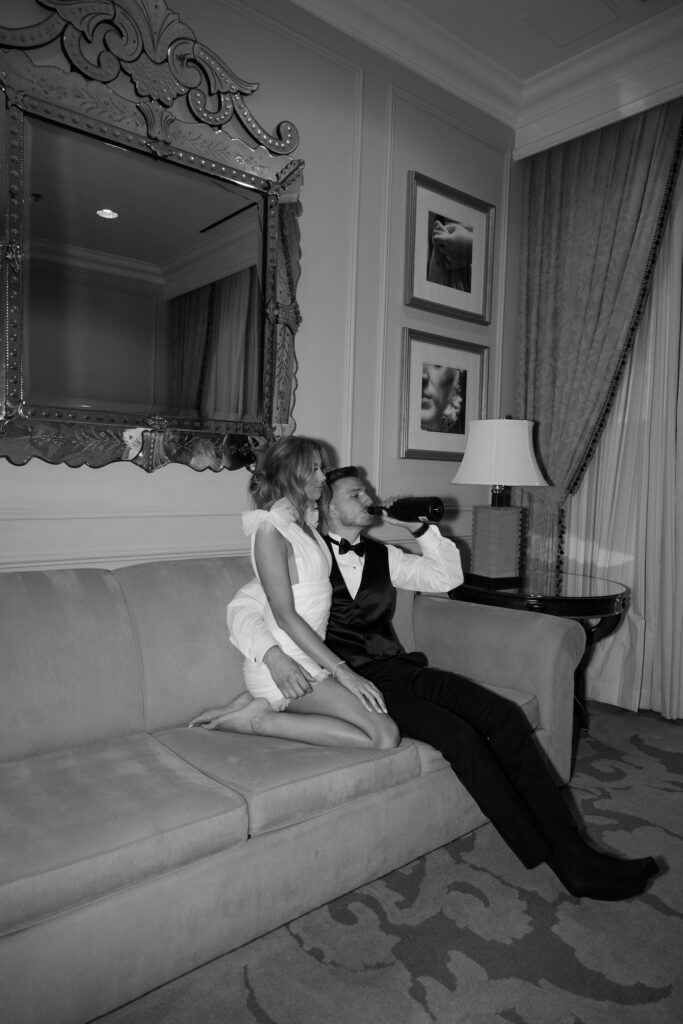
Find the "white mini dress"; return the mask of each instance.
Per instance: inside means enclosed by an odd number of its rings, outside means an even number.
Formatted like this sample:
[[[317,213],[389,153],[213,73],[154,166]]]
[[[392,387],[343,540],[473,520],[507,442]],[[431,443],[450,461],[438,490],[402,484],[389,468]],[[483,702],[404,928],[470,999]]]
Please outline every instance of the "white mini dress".
[[[332,590],[329,576],[332,564],[332,557],[326,544],[315,528],[318,514],[312,510],[309,523],[313,528],[314,537],[298,525],[294,508],[288,499],[284,498],[275,502],[270,510],[255,510],[243,514],[243,528],[246,535],[251,537],[251,560],[258,579],[254,555],[255,536],[259,530],[277,530],[292,546],[299,581],[292,586],[295,608],[320,637],[324,639],[331,603]],[[247,689],[254,697],[267,699],[274,710],[283,711],[289,703],[275,684],[265,665],[244,659],[244,678]],[[317,681],[328,673],[299,648],[287,633],[278,626],[264,594],[264,618],[266,626],[281,649],[296,661]]]

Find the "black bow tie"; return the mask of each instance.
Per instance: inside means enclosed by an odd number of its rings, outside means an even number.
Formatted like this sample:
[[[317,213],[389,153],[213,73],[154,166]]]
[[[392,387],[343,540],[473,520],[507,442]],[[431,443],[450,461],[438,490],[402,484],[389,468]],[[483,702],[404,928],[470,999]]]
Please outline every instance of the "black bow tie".
[[[358,543],[354,545],[349,543],[345,538],[342,538],[338,541],[330,537],[330,541],[334,544],[338,546],[340,556],[351,552],[353,552],[361,558],[365,553],[365,541],[361,539]]]

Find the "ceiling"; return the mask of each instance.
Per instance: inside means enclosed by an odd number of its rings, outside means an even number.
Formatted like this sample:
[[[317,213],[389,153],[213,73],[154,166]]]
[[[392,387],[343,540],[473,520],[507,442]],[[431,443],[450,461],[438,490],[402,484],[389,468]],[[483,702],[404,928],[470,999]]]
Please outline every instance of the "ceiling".
[[[683,94],[683,0],[370,0],[293,0],[310,13],[426,77],[512,127],[516,133],[516,156],[520,156]]]
[[[89,254],[99,252],[128,261],[134,256],[137,263],[163,269],[171,253],[174,260],[197,257],[212,239],[211,233],[259,198],[254,193],[187,168],[151,159],[147,153],[135,152],[103,140],[35,118],[26,119],[28,186],[30,197],[30,236]],[[116,211],[116,219],[104,219],[94,213],[103,206]]]

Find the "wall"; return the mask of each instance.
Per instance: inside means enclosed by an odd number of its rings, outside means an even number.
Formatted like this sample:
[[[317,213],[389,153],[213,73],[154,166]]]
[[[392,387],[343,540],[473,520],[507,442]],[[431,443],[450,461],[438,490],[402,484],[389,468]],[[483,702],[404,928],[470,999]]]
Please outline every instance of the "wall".
[[[30,333],[26,324],[24,332],[25,370],[25,392],[35,404],[54,404],[57,398],[62,406],[81,406],[85,400],[106,409],[115,409],[126,400],[128,409],[140,406],[147,408],[154,404],[155,344],[158,333],[158,305],[161,301],[161,285],[113,274],[72,262],[62,253],[49,260],[30,258],[28,302],[31,308]]]
[[[326,440],[336,460],[361,464],[382,495],[437,493],[453,505],[446,528],[458,537],[468,538],[472,500],[487,500],[474,489],[451,487],[455,463],[399,459],[402,328],[410,327],[488,346],[491,351],[488,416],[514,412],[514,307],[506,302],[506,286],[514,294],[514,263],[506,257],[516,240],[508,235],[508,198],[514,173],[511,161],[511,130],[281,0],[172,0],[171,6],[238,76],[261,83],[249,104],[254,116],[269,130],[286,118],[295,122],[302,139],[296,155],[305,160],[302,227],[302,272],[299,295],[304,320],[297,339],[299,380],[294,413],[298,432]],[[119,464],[95,470],[45,465],[36,460],[17,468],[2,460],[0,464],[0,568],[124,563],[144,559],[245,550],[239,516],[246,503],[247,472],[198,473],[182,466],[168,466],[149,476],[135,466]],[[407,173],[413,169],[497,206],[492,323],[485,327],[403,306]],[[22,24],[30,6],[24,2],[13,20]]]

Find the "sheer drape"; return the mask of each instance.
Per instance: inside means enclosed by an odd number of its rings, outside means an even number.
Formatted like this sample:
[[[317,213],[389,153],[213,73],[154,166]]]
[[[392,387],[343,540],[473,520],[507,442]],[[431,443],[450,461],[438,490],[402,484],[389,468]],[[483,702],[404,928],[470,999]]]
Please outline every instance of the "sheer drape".
[[[587,696],[634,710],[651,707],[669,718],[683,717],[683,490],[683,331],[682,308],[683,278],[683,177],[679,175],[675,199],[654,275],[651,293],[615,403],[593,460],[569,508],[567,548],[568,567],[573,571],[607,577],[632,587],[632,606],[620,630],[593,650],[586,674]]]
[[[259,276],[255,266],[171,299],[168,304],[168,327],[170,350],[169,402],[176,415],[222,420],[258,417],[261,399],[260,290]]]
[[[525,162],[524,233],[522,244],[518,401],[519,414],[538,423],[537,449],[551,486],[529,495],[529,569],[534,570],[555,564],[561,545],[563,526],[562,508],[569,494],[577,488],[604,425],[646,299],[673,184],[672,167],[680,150],[682,99],[537,155]]]
[[[169,388],[169,404],[177,415],[196,416],[199,404],[213,300],[213,285],[209,284],[185,294],[175,297],[168,302],[167,326],[169,338],[170,361]]]
[[[215,284],[214,313],[207,349],[207,357],[201,396],[201,415],[207,419],[254,418],[258,415],[260,392],[260,364],[258,340],[260,293],[256,268],[248,268]]]

